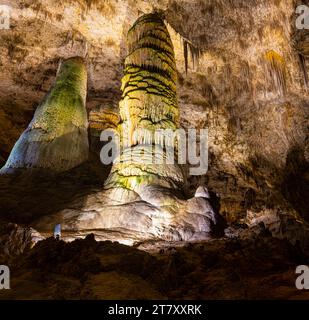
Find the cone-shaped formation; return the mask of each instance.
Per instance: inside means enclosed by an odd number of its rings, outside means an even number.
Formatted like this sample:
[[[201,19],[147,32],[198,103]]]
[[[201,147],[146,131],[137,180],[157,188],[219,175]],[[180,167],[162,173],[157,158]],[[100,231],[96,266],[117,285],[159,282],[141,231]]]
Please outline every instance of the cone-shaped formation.
[[[119,128],[123,150],[118,163],[113,166],[111,174],[106,184],[107,187],[122,187],[137,191],[142,185],[155,184],[167,187],[176,188],[183,184],[183,175],[178,165],[159,164],[151,164],[151,159],[154,155],[154,144],[161,143],[155,140],[155,131],[165,129],[175,130],[178,126],[179,111],[177,102],[176,87],[176,81],[177,77],[173,46],[167,28],[159,16],[155,14],[147,14],[138,19],[128,33],[128,45],[129,53],[125,60],[124,76],[122,80],[122,97],[120,103],[121,124]],[[139,153],[149,160],[149,164],[145,162],[141,164],[131,160],[131,153],[138,158]],[[164,149],[162,149],[162,158],[166,158]],[[167,140],[162,147],[169,147]]]
[[[55,83],[35,112],[34,116],[28,127],[22,134],[16,143],[5,165],[0,172],[5,173],[13,172],[17,169],[33,169],[38,168],[58,172],[64,171],[74,167],[88,159],[88,138],[87,129],[88,125],[87,116],[85,105],[86,100],[87,80],[87,70],[83,59],[79,57],[74,57],[63,62],[58,72]]]

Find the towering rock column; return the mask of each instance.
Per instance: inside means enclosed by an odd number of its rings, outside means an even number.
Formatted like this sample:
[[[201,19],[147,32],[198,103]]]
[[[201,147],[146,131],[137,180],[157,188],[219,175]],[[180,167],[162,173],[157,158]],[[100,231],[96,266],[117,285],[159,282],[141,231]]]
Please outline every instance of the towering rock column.
[[[79,57],[73,57],[63,62],[57,74],[55,83],[35,112],[34,116],[28,127],[22,134],[14,146],[5,166],[1,169],[0,173],[8,173],[13,172],[17,169],[36,169],[34,168],[46,169],[55,172],[59,172],[67,170],[76,166],[88,159],[88,138],[87,129],[88,125],[87,116],[85,105],[86,101],[87,79],[87,70],[83,59]]]
[[[154,161],[154,157],[168,157],[173,146],[173,138],[163,143],[160,135],[155,134],[155,130],[168,129],[173,135],[178,126],[179,112],[176,95],[176,71],[173,47],[167,30],[163,22],[157,15],[151,14],[140,17],[129,31],[128,38],[129,53],[125,61],[125,69],[122,84],[122,98],[120,102],[120,112],[121,120],[118,129],[120,133],[122,150],[112,169],[104,190],[78,198],[70,204],[70,208],[39,219],[34,225],[37,231],[52,230],[55,224],[62,224],[62,237],[80,237],[92,231],[98,239],[113,239],[127,243],[148,239],[187,240],[207,239],[211,237],[219,221],[208,200],[209,195],[205,190],[200,188],[195,197],[187,200],[180,191],[185,179],[180,166],[174,161],[159,164]]]
[[[176,164],[166,164],[166,148],[172,148],[168,139],[164,144],[162,138],[155,134],[156,130],[169,129],[174,132],[178,127],[179,113],[176,91],[177,76],[173,46],[167,28],[159,16],[155,14],[148,14],[139,18],[129,31],[127,43],[129,53],[125,60],[124,76],[122,80],[122,97],[119,105],[120,109],[121,123],[119,127],[122,147],[122,152],[118,160],[113,166],[111,174],[106,184],[106,188],[115,187],[120,187],[136,191],[147,185],[151,184],[176,189],[183,185],[184,178],[180,167]],[[159,164],[150,163],[154,160],[154,143],[163,145],[158,156],[163,156],[163,163]],[[136,161],[143,152],[144,161]],[[133,161],[130,157],[132,151]]]

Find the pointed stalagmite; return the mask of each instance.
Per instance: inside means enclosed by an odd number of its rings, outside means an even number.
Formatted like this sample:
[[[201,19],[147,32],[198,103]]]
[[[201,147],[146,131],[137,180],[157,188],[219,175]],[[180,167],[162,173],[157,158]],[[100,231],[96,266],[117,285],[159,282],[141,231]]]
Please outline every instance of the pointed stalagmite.
[[[83,59],[79,57],[74,57],[64,61],[59,70],[54,85],[36,110],[33,118],[26,130],[24,131],[16,143],[5,165],[0,172],[5,173],[13,172],[17,169],[44,169],[56,172],[66,171],[84,162],[88,157],[88,138],[87,129],[88,125],[86,107],[85,108],[87,84],[87,70]]]

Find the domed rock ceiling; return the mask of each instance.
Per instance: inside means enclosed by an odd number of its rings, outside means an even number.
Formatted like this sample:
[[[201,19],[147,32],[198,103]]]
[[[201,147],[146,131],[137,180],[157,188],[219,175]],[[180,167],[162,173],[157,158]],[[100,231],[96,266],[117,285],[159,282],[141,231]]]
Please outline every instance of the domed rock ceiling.
[[[72,208],[77,201],[78,208],[95,203],[97,207],[105,204],[100,194],[109,170],[100,163],[99,154],[102,143],[99,138],[101,131],[107,128],[116,128],[121,120],[119,109],[124,62],[129,50],[127,43],[128,30],[140,16],[154,12],[164,20],[171,38],[175,54],[178,102],[180,114],[180,126],[184,128],[208,128],[209,160],[208,171],[205,175],[189,177],[185,190],[186,199],[193,197],[198,186],[207,186],[213,207],[227,222],[226,235],[238,236],[236,229],[255,226],[261,222],[275,237],[286,237],[294,243],[299,240],[302,247],[309,249],[308,163],[309,159],[308,128],[309,99],[308,90],[308,31],[295,29],[295,8],[301,1],[285,0],[280,1],[256,0],[154,0],[150,1],[134,0],[62,0],[12,0],[7,2],[12,8],[11,30],[0,30],[0,167],[5,164],[16,141],[29,124],[36,109],[54,82],[59,65],[65,59],[77,56],[83,57],[88,69],[87,107],[90,154],[88,162],[79,169],[64,173],[43,191],[18,177],[11,183],[4,177],[0,184],[1,211],[4,219],[24,224],[41,216]],[[35,193],[40,200],[41,205],[30,199]]]

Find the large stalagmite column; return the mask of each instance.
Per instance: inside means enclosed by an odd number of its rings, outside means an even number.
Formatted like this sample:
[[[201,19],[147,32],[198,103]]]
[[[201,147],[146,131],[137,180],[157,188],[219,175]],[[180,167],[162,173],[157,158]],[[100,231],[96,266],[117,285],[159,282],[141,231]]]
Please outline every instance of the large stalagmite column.
[[[34,168],[46,169],[55,172],[59,172],[67,170],[76,166],[88,159],[88,138],[87,129],[88,125],[87,116],[85,105],[86,100],[87,80],[87,70],[83,59],[79,57],[73,57],[63,62],[57,74],[55,83],[35,112],[34,116],[28,127],[22,134],[16,143],[5,165],[0,172],[5,173],[14,172],[15,169],[36,169]]]
[[[173,46],[167,28],[159,16],[155,14],[148,14],[139,18],[128,32],[128,54],[125,60],[124,76],[122,80],[122,97],[120,103],[120,110],[121,122],[119,129],[122,138],[121,142],[123,150],[117,163],[113,165],[111,174],[106,184],[106,188],[115,187],[120,187],[136,191],[145,185],[153,184],[176,189],[183,185],[183,174],[178,164],[166,164],[166,160],[162,164],[140,163],[130,158],[131,152],[133,156],[143,150],[145,159],[153,157],[154,151],[154,143],[160,144],[154,132],[159,129],[169,129],[174,131],[178,128],[179,114],[176,92],[176,84],[177,76]],[[165,143],[162,147],[163,158],[166,158],[165,149],[169,146]]]
[[[68,238],[82,236],[91,230],[98,239],[114,239],[128,243],[147,239],[186,240],[206,239],[212,236],[213,228],[217,223],[217,217],[207,199],[208,195],[203,188],[198,191],[196,197],[186,200],[180,191],[185,179],[180,167],[175,161],[159,163],[148,161],[158,156],[157,151],[164,157],[171,154],[170,150],[173,146],[173,139],[162,142],[161,136],[154,135],[156,130],[169,129],[173,136],[178,126],[179,112],[176,95],[176,69],[173,48],[168,32],[163,22],[157,15],[151,14],[140,17],[129,31],[128,36],[129,53],[125,61],[125,67],[122,85],[122,98],[120,102],[120,112],[121,120],[117,130],[120,132],[122,149],[118,158],[113,164],[111,172],[103,190],[83,198],[79,197],[69,208],[38,220],[35,224],[36,231],[52,230],[55,224],[61,223],[63,232],[62,236],[67,233]],[[177,154],[172,153],[173,157]]]

